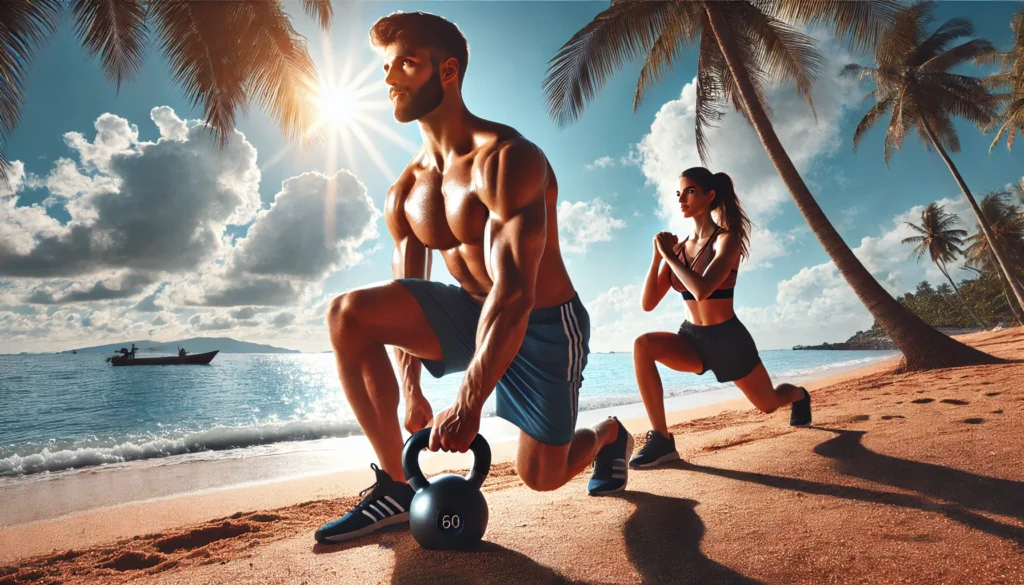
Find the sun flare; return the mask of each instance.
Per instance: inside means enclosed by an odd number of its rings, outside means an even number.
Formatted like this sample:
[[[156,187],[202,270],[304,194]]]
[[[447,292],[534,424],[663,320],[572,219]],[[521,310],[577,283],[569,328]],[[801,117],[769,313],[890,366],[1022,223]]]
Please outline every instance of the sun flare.
[[[321,124],[328,124],[335,128],[344,128],[355,120],[362,105],[354,92],[348,86],[340,85],[322,87],[319,94],[318,105],[320,120]]]

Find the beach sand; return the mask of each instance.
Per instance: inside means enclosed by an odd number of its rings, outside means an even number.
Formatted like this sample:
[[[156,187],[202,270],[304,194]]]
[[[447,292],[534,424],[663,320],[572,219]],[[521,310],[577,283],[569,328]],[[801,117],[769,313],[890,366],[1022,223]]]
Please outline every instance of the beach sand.
[[[484,543],[472,554],[420,550],[407,529],[390,530],[344,545],[317,546],[312,531],[358,501],[357,492],[373,482],[368,469],[107,507],[0,529],[0,585],[31,583],[344,583],[594,583],[952,583],[1024,584],[1024,328],[960,336],[964,341],[1017,363],[893,375],[894,360],[811,384],[815,423],[809,428],[788,427],[788,409],[763,416],[742,399],[671,413],[670,421],[683,462],[652,470],[630,472],[628,491],[614,497],[596,498],[586,496],[586,472],[555,492],[532,492],[517,479],[511,462],[514,452],[510,444],[493,444],[495,461],[484,487],[491,514]],[[427,474],[466,466],[469,455],[440,454],[423,460]],[[623,421],[640,442],[648,427],[645,419]]]

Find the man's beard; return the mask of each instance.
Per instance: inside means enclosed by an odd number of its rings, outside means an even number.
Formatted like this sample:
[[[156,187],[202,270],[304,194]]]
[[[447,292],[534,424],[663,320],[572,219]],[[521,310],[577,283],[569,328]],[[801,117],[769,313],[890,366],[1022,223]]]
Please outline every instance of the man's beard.
[[[440,79],[439,72],[436,68],[430,78],[418,89],[414,93],[410,92],[406,102],[402,105],[396,104],[394,114],[396,121],[404,123],[420,119],[434,110],[441,104],[444,96],[444,89]]]

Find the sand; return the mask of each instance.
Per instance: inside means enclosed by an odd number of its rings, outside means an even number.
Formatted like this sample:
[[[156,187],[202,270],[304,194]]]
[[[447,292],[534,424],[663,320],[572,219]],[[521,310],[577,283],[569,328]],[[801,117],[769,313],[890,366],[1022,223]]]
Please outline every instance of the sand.
[[[472,554],[420,550],[407,529],[394,529],[343,545],[323,546],[313,542],[312,532],[356,502],[358,490],[370,483],[364,471],[135,503],[0,530],[0,585],[30,583],[516,583],[965,583],[1024,583],[1024,330],[1017,328],[960,337],[987,352],[1021,362],[893,375],[894,361],[811,385],[815,422],[810,428],[789,428],[787,410],[763,416],[742,399],[671,414],[670,421],[683,462],[652,470],[631,471],[628,490],[615,497],[595,498],[585,495],[586,472],[556,491],[535,493],[524,486],[513,472],[511,450],[500,444],[485,489],[491,515],[484,543]],[[645,420],[626,421],[639,442],[647,428]],[[432,474],[456,459],[439,458],[423,465]]]

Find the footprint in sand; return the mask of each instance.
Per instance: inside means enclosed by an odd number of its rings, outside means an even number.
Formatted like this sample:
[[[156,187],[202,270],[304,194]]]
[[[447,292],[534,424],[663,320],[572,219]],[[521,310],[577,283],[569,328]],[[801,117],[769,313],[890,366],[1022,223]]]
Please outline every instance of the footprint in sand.
[[[167,558],[159,554],[149,554],[133,551],[128,551],[100,565],[96,568],[108,568],[123,572],[140,570],[153,567],[165,561]]]
[[[193,550],[217,541],[235,537],[250,532],[253,528],[247,524],[233,524],[225,521],[222,525],[206,528],[193,530],[188,533],[163,539],[154,543],[155,548],[166,554],[181,550]]]
[[[944,399],[939,402],[941,402],[946,404],[959,405],[967,405],[970,403],[969,402],[961,400],[955,399]]]
[[[991,414],[1003,414],[1004,411],[1001,409],[997,410],[993,410]]]
[[[919,398],[921,399],[916,399],[912,401],[911,402],[915,404],[924,404],[934,402],[934,399],[928,398]]]
[[[986,397],[992,397],[997,396],[1001,394],[1001,392],[990,392],[985,394]]]
[[[963,421],[964,423],[969,424],[981,424],[985,421],[984,420],[983,418],[968,418]]]
[[[994,382],[988,381],[983,381],[979,383],[982,385],[989,385],[993,383]]]
[[[866,421],[870,419],[870,415],[864,414],[860,414],[862,415],[856,415],[852,416],[849,420],[852,422],[857,422]]]
[[[900,419],[904,419],[907,418],[901,415],[884,415],[880,417],[883,420]]]

